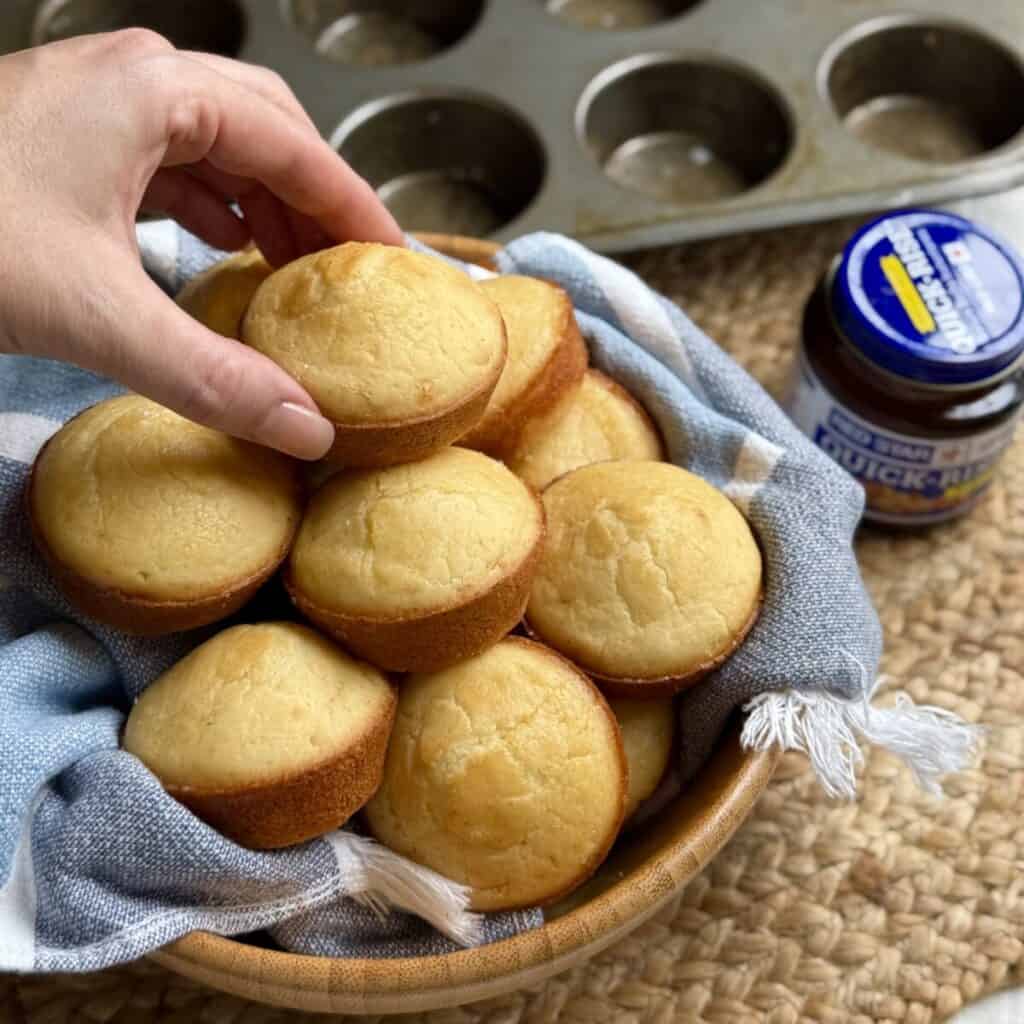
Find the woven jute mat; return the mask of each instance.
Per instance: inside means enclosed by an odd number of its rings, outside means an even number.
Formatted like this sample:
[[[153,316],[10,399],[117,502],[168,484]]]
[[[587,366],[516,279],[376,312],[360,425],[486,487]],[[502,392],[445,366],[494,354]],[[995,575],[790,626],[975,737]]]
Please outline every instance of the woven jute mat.
[[[548,1022],[686,1024],[925,1024],[945,1020],[964,1004],[1024,978],[1024,437],[1020,438],[984,504],[967,521],[908,537],[863,534],[857,545],[862,565],[885,625],[887,697],[898,685],[915,699],[949,709],[991,728],[979,765],[948,782],[945,801],[925,796],[893,757],[874,752],[866,759],[856,804],[825,800],[801,757],[787,756],[752,817],[713,864],[655,919],[589,963],[540,987],[473,1006],[414,1016],[425,1024],[544,1024]],[[834,224],[639,254],[626,261],[677,302],[777,395],[790,363],[804,300],[829,257],[843,242],[850,224]],[[325,1019],[260,1006],[214,992],[145,962],[91,976],[0,977],[0,1020],[36,1024],[161,1021],[248,1024]]]

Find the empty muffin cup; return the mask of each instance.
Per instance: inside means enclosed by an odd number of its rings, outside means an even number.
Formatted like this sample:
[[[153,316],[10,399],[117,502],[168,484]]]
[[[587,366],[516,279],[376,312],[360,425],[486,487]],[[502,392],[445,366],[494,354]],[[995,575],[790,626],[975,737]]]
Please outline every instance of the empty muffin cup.
[[[548,13],[567,23],[589,29],[617,30],[647,27],[676,17],[695,6],[700,0],[546,0],[544,5]]]
[[[426,59],[454,45],[473,28],[483,9],[483,0],[336,0],[289,0],[286,9],[291,22],[309,38],[317,54],[332,61],[359,66],[378,66],[404,64]]]
[[[519,114],[495,100],[477,95],[449,93],[409,93],[373,101],[357,110],[337,130],[332,141],[345,160],[373,186],[404,229],[486,236],[521,215],[540,190],[545,170],[545,151],[535,132]]]
[[[173,4],[162,0],[52,0],[41,5],[33,24],[32,43],[37,45],[85,34],[105,32],[134,27],[148,28],[164,36],[178,48],[208,52],[234,57],[240,52],[245,37],[246,19],[238,0],[181,0]]]
[[[611,179],[628,189],[678,204],[703,203],[738,195],[768,178],[783,164],[793,140],[790,119],[779,95],[751,72],[733,65],[665,55],[644,55],[628,59],[604,70],[587,86],[578,105],[577,127],[580,138]]]
[[[847,130],[871,146],[920,161],[944,164],[978,156],[1007,143],[1024,125],[1024,73],[1018,60],[1001,45],[974,31],[952,25],[912,19],[887,19],[864,24],[839,41],[824,58],[822,76],[825,92]]]

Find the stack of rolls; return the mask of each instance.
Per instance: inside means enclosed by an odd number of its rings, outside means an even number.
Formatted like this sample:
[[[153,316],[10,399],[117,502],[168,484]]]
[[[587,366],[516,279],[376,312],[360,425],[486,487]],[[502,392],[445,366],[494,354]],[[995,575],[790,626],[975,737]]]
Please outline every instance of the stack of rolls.
[[[28,505],[36,543],[68,598],[97,620],[148,636],[224,622],[221,630],[148,687],[128,716],[122,743],[193,813],[234,841],[258,849],[290,845],[338,828],[358,812],[377,840],[469,887],[479,911],[542,906],[569,894],[599,866],[627,821],[663,782],[672,760],[675,726],[674,695],[704,678],[734,652],[757,617],[762,589],[761,553],[741,512],[710,484],[668,461],[661,435],[644,407],[618,383],[591,367],[568,295],[548,282],[515,275],[476,280],[441,258],[396,247],[348,242],[273,270],[254,249],[228,258],[187,285],[178,302],[208,327],[261,351],[298,379],[336,429],[335,446],[311,473],[278,454],[197,426],[137,395],[110,399],[71,419],[41,450],[30,477]],[[281,580],[294,610],[276,621],[248,621],[257,590]]]

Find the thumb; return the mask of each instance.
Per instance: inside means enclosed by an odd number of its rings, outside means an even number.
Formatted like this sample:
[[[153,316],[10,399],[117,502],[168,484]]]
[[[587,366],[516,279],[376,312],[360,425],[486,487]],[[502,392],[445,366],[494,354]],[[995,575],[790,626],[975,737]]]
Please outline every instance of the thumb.
[[[115,308],[132,311],[132,315],[116,317],[106,328],[115,335],[88,347],[91,355],[88,368],[104,374],[198,423],[281,451],[301,459],[314,460],[324,456],[334,441],[334,426],[322,416],[307,392],[277,364],[242,343],[212,332],[187,315],[140,270],[135,280],[126,281],[125,295],[115,297]]]

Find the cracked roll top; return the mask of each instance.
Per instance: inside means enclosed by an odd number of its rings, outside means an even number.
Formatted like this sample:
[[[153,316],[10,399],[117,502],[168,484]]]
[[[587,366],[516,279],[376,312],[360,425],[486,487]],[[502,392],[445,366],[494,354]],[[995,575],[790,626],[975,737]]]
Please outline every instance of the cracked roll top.
[[[672,694],[699,680],[729,657],[752,626],[759,608],[763,567],[759,548],[744,517],[723,494],[697,476],[671,464],[650,462],[606,462],[580,468],[556,480],[542,494],[549,531],[529,600],[526,618],[533,633],[595,677],[606,692],[619,696],[644,697]]]
[[[549,410],[527,422],[506,461],[510,468],[535,488],[542,489],[555,479],[581,466],[608,460],[663,460],[665,452],[659,431],[641,404],[624,388],[601,372],[589,368],[578,386],[571,389]]]
[[[330,479],[311,500],[289,560],[285,581],[296,604],[306,616],[372,663],[393,671],[425,671],[440,668],[476,653],[511,630],[522,616],[544,535],[543,509],[537,496],[503,465],[475,451],[449,447],[420,462],[377,470],[345,471]]]
[[[382,466],[420,459],[463,436],[480,419],[505,366],[507,347],[504,322],[496,305],[466,273],[438,258],[397,247],[368,243],[348,243],[298,259],[275,272],[260,286],[248,308],[243,325],[243,340],[278,363],[306,389],[323,413],[336,427],[336,442],[328,457],[339,465]]]
[[[278,453],[195,424],[143,397],[128,395],[101,402],[71,420],[47,442],[36,459],[29,484],[28,503],[35,540],[65,595],[81,610],[100,621],[130,633],[156,635],[208,624],[238,610],[284,560],[301,516],[301,484],[295,464]]]
[[[207,641],[149,686],[132,709],[125,728],[123,747],[142,761],[173,796],[230,839],[252,848],[278,848],[321,835],[342,825],[378,789],[397,702],[393,688],[381,672],[354,659],[312,629],[290,622],[235,626]]]
[[[474,658],[440,672],[413,676],[402,683],[398,714],[381,787],[364,812],[373,835],[396,851],[473,888],[472,908],[489,911],[547,904],[573,890],[591,875],[606,855],[622,823],[627,786],[627,767],[617,724],[603,696],[583,674],[544,646],[521,638],[507,638]]]

